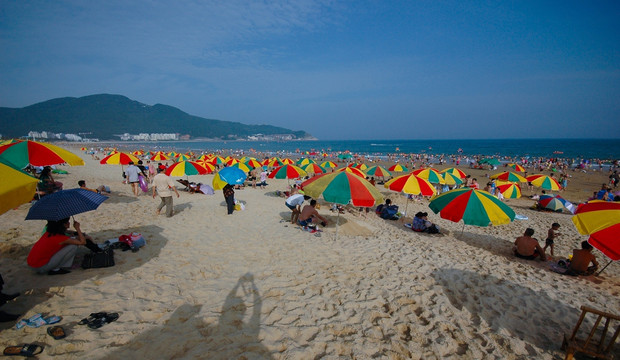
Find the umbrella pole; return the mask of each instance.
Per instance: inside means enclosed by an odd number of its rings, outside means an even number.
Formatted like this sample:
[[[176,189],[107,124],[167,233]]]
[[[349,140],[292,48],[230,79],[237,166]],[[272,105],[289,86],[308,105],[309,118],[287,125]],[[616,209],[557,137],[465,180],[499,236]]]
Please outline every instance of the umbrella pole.
[[[464,232],[464,228],[465,224],[463,221],[463,225],[461,234],[462,236]]]
[[[340,212],[337,206],[337,223],[335,235],[335,240],[337,240],[339,224],[339,216]]]
[[[603,271],[604,270],[614,261],[612,259],[608,264],[603,267],[604,268],[600,270],[596,275],[597,276],[599,276]]]

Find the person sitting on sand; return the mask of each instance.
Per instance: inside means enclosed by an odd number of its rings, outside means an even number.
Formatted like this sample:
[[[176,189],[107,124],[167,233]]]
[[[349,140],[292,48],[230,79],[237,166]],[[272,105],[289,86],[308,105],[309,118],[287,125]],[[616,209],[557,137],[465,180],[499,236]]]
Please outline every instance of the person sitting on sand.
[[[292,211],[291,220],[291,224],[295,224],[297,221],[301,212],[301,206],[305,200],[311,199],[311,197],[306,195],[300,194],[294,194],[286,199],[285,204]]]
[[[78,245],[86,245],[86,239],[80,228],[80,223],[76,221],[72,222],[77,234],[77,238],[65,235],[70,226],[69,218],[57,221],[48,221],[47,226],[47,230],[33,246],[27,258],[28,265],[41,274],[46,273],[50,275],[66,274],[70,272],[67,268],[71,268],[74,258],[76,254]]]
[[[573,276],[586,275],[591,275],[595,273],[599,265],[595,257],[591,252],[593,248],[586,240],[581,243],[581,249],[573,249],[573,255],[568,270],[563,274]],[[591,262],[593,265],[589,266]]]
[[[434,224],[428,220],[428,213],[424,212],[419,212],[415,214],[415,215],[412,221],[411,227],[413,231],[430,233],[432,234],[439,233],[439,228]]]
[[[543,250],[540,246],[537,239],[533,238],[534,230],[530,228],[527,228],[522,236],[518,237],[514,242],[515,246],[513,250],[514,255],[520,258],[528,260],[533,260],[539,257],[543,261],[547,260],[545,254]]]
[[[49,166],[45,166],[41,172],[39,176],[39,183],[38,187],[41,195],[49,194],[63,189],[63,182],[58,182],[53,179],[52,172],[52,168]]]
[[[86,183],[85,180],[79,180],[78,183],[79,187],[82,189],[98,193],[99,194],[110,194],[110,188],[104,185],[99,186],[97,189],[93,189],[86,187]]]
[[[313,223],[316,218],[321,220],[320,224],[324,227],[327,225],[328,221],[325,217],[321,216],[316,209],[317,201],[314,199],[312,199],[309,205],[305,205],[301,212],[299,216],[298,224],[304,227],[306,227]]]

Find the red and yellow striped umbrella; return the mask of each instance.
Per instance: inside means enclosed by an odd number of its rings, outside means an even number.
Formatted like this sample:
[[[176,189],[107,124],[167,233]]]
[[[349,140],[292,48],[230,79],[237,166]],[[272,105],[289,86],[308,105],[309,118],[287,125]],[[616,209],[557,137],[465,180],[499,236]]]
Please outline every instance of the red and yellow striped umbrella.
[[[337,164],[331,161],[325,161],[319,166],[322,166],[324,168],[336,168],[337,166]]]
[[[60,147],[47,143],[27,140],[10,143],[0,146],[0,158],[20,169],[24,169],[27,165],[38,166],[44,166],[61,164],[66,163],[73,166],[80,165],[84,165],[84,161],[76,155]]]
[[[144,155],[144,151],[142,150],[137,150],[130,153],[133,155],[136,156]]]
[[[153,161],[165,161],[170,159],[163,153],[163,152],[159,152],[150,158]]]
[[[239,163],[239,160],[238,160],[234,158],[228,158],[226,162],[226,164],[230,166],[235,164]]]
[[[301,158],[297,163],[298,166],[303,167],[304,167],[309,164],[313,164],[317,163],[313,160],[308,158]]]
[[[185,161],[190,159],[190,157],[185,154],[180,153],[178,154],[177,154],[175,158],[175,162],[180,162]]]
[[[466,178],[466,174],[461,170],[457,168],[451,167],[453,168],[448,168],[441,171],[442,174],[449,173],[461,179],[465,179]]]
[[[166,175],[173,176],[177,176],[179,177],[187,175],[198,175],[207,174],[207,169],[198,163],[191,161],[181,161],[173,164],[165,170]]]
[[[334,172],[316,176],[302,183],[301,186],[305,194],[317,199],[321,194],[326,201],[344,205],[350,203],[354,206],[367,207],[371,207],[383,201],[383,197],[377,189],[365,179],[347,172]]]
[[[277,167],[285,165],[280,159],[276,158],[270,158],[272,159],[268,159],[263,162],[263,165],[265,165],[269,167]]]
[[[456,175],[452,173],[448,172],[445,172],[441,174],[444,179],[446,184],[450,186],[459,185],[463,184],[463,180]]]
[[[620,234],[620,202],[595,201],[591,201],[587,203],[579,205],[572,220],[580,234],[586,234],[590,235],[588,242],[602,252],[612,260],[620,260],[620,237],[617,235]]]
[[[345,168],[338,169],[337,172],[344,172],[351,173],[355,175],[360,177],[365,178],[366,176],[362,171],[356,168],[352,167],[343,167]]]
[[[495,179],[504,181],[515,182],[525,182],[529,181],[525,178],[515,173],[511,172],[503,172],[501,173],[495,174],[491,176],[490,175],[490,179]]]
[[[250,159],[245,162],[246,165],[252,168],[258,168],[262,166],[262,164],[258,161],[255,159]]]
[[[518,183],[516,183],[508,182],[507,184],[499,185],[497,187],[501,193],[505,198],[520,198],[522,194],[521,193],[521,189]]]
[[[436,190],[434,186],[427,180],[410,173],[410,174],[399,176],[392,179],[385,183],[384,187],[390,190],[414,195],[431,196],[436,194]]]
[[[477,190],[470,188],[461,188],[446,192],[436,197],[429,203],[429,207],[436,213],[439,213],[442,218],[455,222],[463,220],[465,224],[485,227],[491,225],[497,225],[509,223],[514,220],[515,213],[510,207],[503,203],[496,197],[485,191]]]
[[[406,167],[400,164],[396,164],[388,168],[389,171],[401,172],[405,172],[409,171]]]
[[[547,175],[541,174],[537,174],[526,177],[526,180],[532,183],[533,186],[539,187],[546,190],[556,191],[561,189],[561,186],[557,180]]]
[[[215,170],[215,166],[209,162],[204,160],[198,160],[197,163],[202,166],[207,170],[207,174],[213,173]]]
[[[121,152],[116,152],[104,158],[100,161],[100,164],[105,164],[126,165],[130,163],[128,162],[132,162],[136,165],[139,160],[139,159],[133,155]]]
[[[391,173],[380,165],[376,165],[366,170],[366,174],[370,176],[382,177],[391,176]]]
[[[360,170],[364,171],[368,169],[369,168],[366,164],[362,163],[355,165],[354,167]]]
[[[294,165],[287,164],[279,167],[273,170],[268,176],[269,178],[284,179],[294,179],[300,177],[306,176],[308,174],[304,170]]]
[[[516,171],[523,172],[525,172],[525,169],[521,165],[513,163],[511,163],[507,165]]]
[[[293,165],[295,163],[292,159],[288,158],[285,158],[281,160],[284,165]]]
[[[234,167],[238,168],[247,173],[248,172],[252,169],[251,168],[245,164],[241,162],[238,162],[234,164],[229,167]]]
[[[310,163],[301,168],[309,174],[321,174],[326,172],[325,169],[315,163]]]
[[[425,169],[420,169],[413,171],[413,174],[424,179],[427,179],[430,183],[434,183],[445,184],[445,181],[441,175],[436,169],[430,168],[423,168]]]

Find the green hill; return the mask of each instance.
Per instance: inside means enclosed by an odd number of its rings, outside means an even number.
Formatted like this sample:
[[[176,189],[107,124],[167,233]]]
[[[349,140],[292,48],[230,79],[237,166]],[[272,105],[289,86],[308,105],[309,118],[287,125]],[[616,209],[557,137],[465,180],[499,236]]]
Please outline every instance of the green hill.
[[[142,133],[177,133],[181,135],[189,135],[193,138],[245,139],[248,135],[261,134],[268,135],[289,134],[298,139],[312,138],[312,136],[304,131],[298,131],[267,125],[247,125],[241,123],[208,119],[190,115],[172,106],[157,104],[152,106],[141,103],[120,95],[100,94],[77,98],[69,97],[53,99],[22,108],[14,108],[0,107],[0,133],[5,137],[25,137],[29,131],[45,131],[57,133],[70,133],[75,134],[93,132],[87,137],[105,140],[119,140],[118,135],[125,133],[135,134]]]

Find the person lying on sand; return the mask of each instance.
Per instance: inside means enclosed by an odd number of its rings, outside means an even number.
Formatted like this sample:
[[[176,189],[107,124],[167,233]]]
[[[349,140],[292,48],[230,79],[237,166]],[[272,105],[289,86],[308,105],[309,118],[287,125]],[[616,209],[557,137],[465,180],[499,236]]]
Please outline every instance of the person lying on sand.
[[[546,261],[546,256],[543,250],[540,246],[537,239],[533,238],[534,230],[530,228],[527,228],[522,236],[517,238],[514,242],[515,246],[513,250],[514,255],[520,258],[528,260],[533,260],[540,256],[541,261]]]

